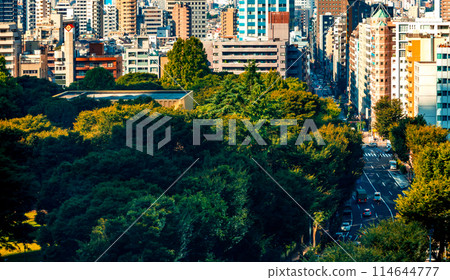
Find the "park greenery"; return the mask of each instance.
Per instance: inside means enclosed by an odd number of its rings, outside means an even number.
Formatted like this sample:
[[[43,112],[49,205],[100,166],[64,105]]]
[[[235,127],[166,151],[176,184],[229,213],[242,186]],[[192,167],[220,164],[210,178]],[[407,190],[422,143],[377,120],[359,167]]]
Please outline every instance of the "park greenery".
[[[351,197],[355,183],[362,173],[362,136],[339,119],[340,110],[334,102],[306,91],[306,85],[294,78],[282,79],[277,72],[259,73],[252,61],[243,74],[211,73],[200,41],[192,38],[186,41],[178,40],[171,51],[165,75],[159,80],[153,74],[132,73],[115,80],[101,68],[90,70],[84,80],[71,85],[70,89],[168,89],[176,87],[169,75],[184,87],[195,92],[196,106],[192,112],[163,107],[149,98],[117,103],[80,98],[69,101],[51,97],[64,90],[45,80],[28,77],[14,78],[9,75],[0,57],[0,187],[0,247],[14,248],[14,244],[37,242],[41,248],[41,259],[45,261],[93,261],[102,255],[101,261],[280,261],[292,245],[302,249],[309,234],[310,218],[297,204],[316,217],[323,226],[331,223],[339,207]],[[369,255],[380,261],[418,261],[423,259],[424,231],[429,225],[420,219],[446,207],[438,205],[439,192],[428,202],[437,204],[431,208],[398,209],[404,219],[369,228],[359,247],[351,248],[361,251],[361,261]],[[171,117],[172,140],[152,156],[126,146],[126,120],[145,109]],[[221,119],[226,133],[236,119],[236,145],[229,145],[230,135],[225,133],[223,141],[208,141],[203,138],[200,145],[192,145],[193,119]],[[257,130],[267,145],[257,145],[254,139],[247,143],[246,120],[254,125],[261,120],[292,119],[300,125],[289,127],[285,145],[281,144],[279,126],[265,123]],[[325,146],[315,137],[296,145],[301,126],[308,119],[312,119],[319,129]],[[433,224],[438,240],[447,240],[448,226],[442,215]],[[325,246],[329,240],[321,238],[324,260],[340,253],[334,246]],[[26,213],[33,210],[37,212],[35,220],[40,226],[35,228],[26,223]],[[431,169],[438,175],[438,167],[447,170],[445,166],[427,164],[421,167],[425,175]],[[442,187],[437,176],[422,180],[437,189]],[[105,253],[101,255],[134,221],[135,225]],[[420,146],[427,138],[423,134],[424,140],[405,138],[405,142]],[[416,203],[420,196],[406,196],[403,204]],[[444,159],[447,148],[439,146],[441,150],[432,155]],[[391,237],[405,235],[409,238],[400,244]],[[155,139],[163,139],[163,129],[155,131]],[[391,259],[381,256],[383,249],[393,253]],[[214,133],[214,127],[204,127],[203,133]],[[431,158],[430,152],[426,155],[424,150],[417,158]],[[316,222],[313,231],[321,230]]]

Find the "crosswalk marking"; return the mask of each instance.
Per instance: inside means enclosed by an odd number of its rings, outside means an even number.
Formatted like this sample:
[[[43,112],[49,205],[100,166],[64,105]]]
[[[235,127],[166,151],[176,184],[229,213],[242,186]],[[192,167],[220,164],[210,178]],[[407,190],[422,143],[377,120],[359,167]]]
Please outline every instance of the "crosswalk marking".
[[[364,156],[369,157],[378,157],[379,155],[380,154],[370,153],[364,153]],[[385,153],[381,153],[381,157],[390,157],[390,155]]]

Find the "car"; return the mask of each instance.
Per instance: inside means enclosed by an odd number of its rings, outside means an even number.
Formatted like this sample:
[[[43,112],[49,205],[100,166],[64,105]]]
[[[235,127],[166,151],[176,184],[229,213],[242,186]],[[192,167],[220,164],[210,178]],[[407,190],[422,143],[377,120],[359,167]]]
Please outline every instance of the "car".
[[[390,147],[389,146],[386,150],[386,153],[391,153],[389,154],[393,153],[393,149]]]
[[[364,211],[362,215],[364,216],[362,217],[370,217],[372,215],[371,210],[372,209],[367,208],[365,209],[364,210]]]
[[[351,227],[350,223],[348,222],[343,222],[341,225],[341,231],[346,232],[350,231]]]
[[[377,147],[377,143],[375,142],[371,142],[367,145],[370,147]]]
[[[374,195],[374,199],[373,200],[377,202],[380,202],[381,200],[381,193],[379,192],[375,192]]]

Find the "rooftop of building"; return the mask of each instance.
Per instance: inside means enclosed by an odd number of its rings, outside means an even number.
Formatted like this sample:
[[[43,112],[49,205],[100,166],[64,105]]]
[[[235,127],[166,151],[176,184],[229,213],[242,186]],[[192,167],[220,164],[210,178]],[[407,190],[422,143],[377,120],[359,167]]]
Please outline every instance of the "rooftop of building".
[[[84,96],[95,99],[100,100],[109,100],[113,101],[124,100],[131,100],[136,99],[140,97],[150,97],[156,100],[178,100],[182,99],[192,92],[188,92],[180,90],[87,90],[71,90],[60,93],[52,97],[64,98],[68,100],[79,97]]]

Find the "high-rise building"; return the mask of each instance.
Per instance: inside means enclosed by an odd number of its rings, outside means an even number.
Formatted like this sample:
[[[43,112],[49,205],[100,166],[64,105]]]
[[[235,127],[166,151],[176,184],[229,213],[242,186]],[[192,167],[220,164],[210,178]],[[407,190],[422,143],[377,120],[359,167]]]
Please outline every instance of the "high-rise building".
[[[391,71],[392,75],[391,80],[392,80],[391,89],[391,98],[401,99],[400,100],[405,113],[408,113],[409,101],[408,83],[407,76],[407,67],[408,63],[407,58],[407,50],[406,50],[410,36],[416,36],[412,34],[428,34],[436,36],[440,34],[450,34],[450,22],[443,22],[442,19],[437,19],[427,18],[423,19],[419,18],[419,19],[404,21],[394,21],[395,29],[394,39],[395,47],[395,53],[391,60],[392,69]]]
[[[448,0],[435,0],[435,9],[438,15],[439,13],[440,15],[440,17],[445,21],[450,21],[450,1]]]
[[[237,34],[237,9],[235,8],[226,8],[228,9],[222,11],[221,14],[221,37],[226,38],[234,38]]]
[[[0,22],[13,22],[17,23],[18,17],[18,13],[17,8],[18,10],[17,4],[17,0],[1,0],[0,3]]]
[[[118,11],[118,15],[119,31],[129,35],[133,35],[137,33],[137,0],[117,0],[116,4]]]
[[[48,21],[49,15],[50,17],[51,5],[49,0],[48,0],[36,0],[36,24],[41,24]]]
[[[36,0],[27,0],[26,7],[26,14],[27,16],[25,22],[26,22],[25,29],[26,30],[32,30],[35,28],[36,24]]]
[[[238,36],[239,40],[257,39],[258,38],[267,39],[267,32],[269,23],[268,20],[269,12],[289,12],[291,18],[290,22],[293,22],[295,6],[294,0],[265,0],[256,2],[252,0],[239,0],[239,10],[238,14],[239,18],[238,23]]]
[[[157,32],[158,28],[163,27],[167,25],[167,11],[166,11],[155,6],[146,6],[140,10],[143,18],[143,21],[141,25],[140,32],[141,34],[150,35],[157,35]]]
[[[406,85],[407,91],[408,93],[406,107],[405,109],[408,116],[412,117],[416,116],[416,106],[415,102],[417,98],[415,87],[416,89],[415,72],[415,62],[431,62],[436,61],[436,49],[440,44],[444,44],[447,37],[443,37],[442,34],[433,34],[423,33],[417,30],[407,34],[408,42],[406,49],[407,66]]]
[[[172,18],[174,23],[175,29],[175,36],[179,38],[186,39],[190,38],[192,33],[191,32],[191,28],[192,24],[191,19],[191,14],[192,12],[190,6],[189,6],[184,3],[176,3],[173,8],[172,14]]]
[[[74,13],[79,23],[79,34],[95,34],[100,37],[103,35],[103,0],[76,0],[74,7]]]
[[[376,119],[372,112],[375,105],[381,97],[390,96],[391,90],[391,59],[393,52],[393,39],[394,35],[393,31],[394,27],[384,6],[380,5],[374,12],[371,17],[358,25],[357,32],[354,31],[351,36],[349,49],[353,50],[355,53],[351,55],[351,63],[358,64],[350,66],[349,81],[349,88],[350,100],[360,114],[367,118],[371,118],[372,125]]]
[[[166,0],[166,9],[173,19],[172,11],[176,3],[181,3],[185,4],[190,7],[191,13],[191,35],[200,39],[206,37],[207,29],[207,15],[208,7],[207,0]]]
[[[6,22],[4,23],[0,23],[0,55],[4,56],[6,61],[6,68],[10,73],[13,77],[17,77],[19,74],[19,56],[21,49],[21,41],[20,32],[17,27],[17,24],[13,22]]]
[[[118,10],[116,6],[112,4],[108,4],[104,6],[104,10],[103,29],[103,37],[107,37],[109,32],[114,32],[118,31]]]

